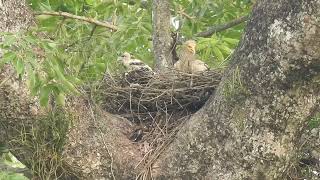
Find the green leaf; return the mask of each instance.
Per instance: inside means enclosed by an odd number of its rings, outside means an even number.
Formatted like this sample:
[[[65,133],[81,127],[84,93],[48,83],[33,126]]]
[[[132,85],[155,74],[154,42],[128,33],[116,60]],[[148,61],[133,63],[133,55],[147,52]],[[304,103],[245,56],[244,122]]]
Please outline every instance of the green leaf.
[[[212,49],[216,58],[220,61],[223,61],[224,59],[224,57],[222,53],[219,48],[216,47],[212,47]]]
[[[19,73],[19,75],[23,73],[24,69],[24,64],[22,60],[21,59],[17,59],[17,60],[14,64],[14,66],[17,72],[18,75]]]
[[[59,24],[59,20],[60,21],[58,17],[53,17],[41,16],[40,18],[39,16],[39,21],[40,29],[45,31],[52,32],[56,30],[57,28],[57,24]]]
[[[12,167],[25,168],[25,165],[24,165],[13,155],[9,152],[7,153],[5,153],[3,157],[4,161],[5,164]]]
[[[62,81],[63,85],[65,85],[68,89],[69,91],[77,94],[81,94],[80,93],[75,87],[72,83],[66,80],[67,81]]]
[[[34,73],[30,75],[30,83],[31,93],[32,95],[36,95],[40,90],[41,86],[43,82],[40,78],[38,74],[36,73]]]
[[[50,3],[43,2],[45,3],[39,2],[40,3],[39,10],[44,11],[51,11],[52,9],[50,5]]]
[[[17,56],[16,55],[14,52],[7,52],[7,54],[6,52],[0,60],[0,68],[1,68],[7,63],[11,61],[16,59]]]
[[[224,37],[226,38],[223,38],[223,40],[232,45],[236,45],[240,42],[239,41],[238,39],[228,38]]]
[[[103,72],[104,72],[104,71],[106,67],[105,63],[96,63],[96,69],[97,67],[98,71]]]
[[[95,0],[85,0],[87,4],[92,5],[94,5]]]
[[[60,92],[57,97],[57,99],[56,99],[58,104],[62,106],[65,106],[65,94],[61,92]]]
[[[48,47],[52,49],[52,50],[57,48],[56,43],[50,42],[46,45],[48,45]]]
[[[16,41],[16,36],[14,35],[7,35],[7,37],[6,35],[2,44],[5,46],[9,46],[13,45]]]
[[[69,82],[60,70],[58,66],[56,65],[53,67],[57,76],[61,82],[69,91],[74,93],[79,94],[79,92],[71,82]]]
[[[34,36],[31,34],[29,35],[24,38],[26,42],[33,44],[36,44],[38,41],[38,39]]]
[[[48,106],[49,96],[52,90],[50,86],[46,85],[47,86],[43,86],[40,90],[40,105],[44,107],[47,107]]]
[[[71,82],[71,83],[76,85],[81,84],[82,80],[76,77],[72,76],[68,76],[67,80]]]
[[[232,50],[227,46],[223,44],[219,46],[218,46],[220,50],[221,50],[226,54],[228,55],[231,54]]]
[[[31,68],[28,68],[28,74],[29,78],[28,81],[28,85],[30,89],[33,89],[36,83],[36,76],[34,72]]]
[[[1,172],[0,170],[0,179],[3,180],[27,180],[29,179],[21,174],[15,173],[11,173]]]
[[[12,163],[13,161],[13,160],[10,155],[9,153],[6,153],[3,155],[3,159],[9,163]]]

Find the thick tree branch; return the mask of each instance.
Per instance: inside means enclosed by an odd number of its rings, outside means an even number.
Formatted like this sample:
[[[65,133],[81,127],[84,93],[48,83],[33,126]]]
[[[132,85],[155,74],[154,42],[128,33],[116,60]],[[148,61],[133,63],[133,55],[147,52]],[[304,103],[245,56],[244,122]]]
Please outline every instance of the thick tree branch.
[[[247,15],[248,16],[243,16],[237,19],[235,19],[231,21],[224,24],[214,26],[210,27],[209,27],[207,31],[200,32],[195,35],[198,37],[208,37],[215,33],[222,31],[235,26],[247,20],[248,20],[249,16]]]
[[[39,12],[34,14],[37,15],[45,15],[58,16],[62,16],[68,18],[75,19],[83,21],[100,26],[105,27],[112,30],[117,31],[118,29],[118,27],[109,23],[105,22],[103,22],[96,20],[92,18],[87,17],[79,16],[64,12],[50,12],[44,11],[46,12]]]

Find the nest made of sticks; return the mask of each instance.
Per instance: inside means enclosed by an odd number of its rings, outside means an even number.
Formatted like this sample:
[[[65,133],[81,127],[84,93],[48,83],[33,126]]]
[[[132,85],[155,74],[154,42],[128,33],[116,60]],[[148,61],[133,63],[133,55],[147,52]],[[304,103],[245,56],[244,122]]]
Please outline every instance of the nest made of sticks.
[[[122,115],[122,116],[135,121],[137,120],[141,121],[150,120],[162,111],[167,113],[187,111],[190,112],[194,112],[204,105],[219,83],[221,78],[222,70],[220,69],[215,69],[199,74],[190,74],[174,71],[167,71],[163,73],[156,73],[141,71],[133,71],[125,73],[115,74],[108,74],[106,75],[103,83],[101,84],[100,89],[102,96],[101,103],[104,109],[109,112]]]
[[[190,116],[192,114],[201,108],[213,93],[220,82],[223,69],[214,69],[200,74],[188,74],[171,70],[160,73],[147,72],[143,71],[132,71],[124,73],[117,73],[113,74],[107,73],[103,81],[99,86],[98,91],[99,96],[98,100],[100,105],[107,111],[116,114],[118,114],[137,124],[136,128],[127,136],[131,141],[137,143],[140,151],[144,157],[136,166],[142,167],[142,172],[137,176],[141,179],[148,179],[153,164],[157,159],[161,153],[172,141],[178,131]]]

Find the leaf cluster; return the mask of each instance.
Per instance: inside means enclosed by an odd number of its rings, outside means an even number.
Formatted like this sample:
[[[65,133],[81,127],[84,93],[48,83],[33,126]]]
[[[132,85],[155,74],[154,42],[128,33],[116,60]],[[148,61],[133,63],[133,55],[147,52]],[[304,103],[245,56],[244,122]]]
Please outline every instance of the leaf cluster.
[[[7,153],[4,153],[0,156],[0,179],[11,180],[28,180],[28,178],[24,176],[22,175],[24,174],[12,172],[6,171],[6,168],[2,169],[1,168],[2,167],[6,167],[6,166],[14,168],[24,168],[25,166],[14,157],[10,152],[5,152]]]

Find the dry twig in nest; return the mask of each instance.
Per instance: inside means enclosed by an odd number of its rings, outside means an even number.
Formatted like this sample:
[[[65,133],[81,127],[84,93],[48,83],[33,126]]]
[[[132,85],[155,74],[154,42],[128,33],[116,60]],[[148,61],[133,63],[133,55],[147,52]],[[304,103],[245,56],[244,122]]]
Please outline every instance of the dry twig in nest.
[[[112,113],[119,114],[132,120],[149,120],[156,116],[160,108],[161,109],[166,109],[167,113],[187,110],[191,112],[197,111],[207,100],[214,91],[221,79],[221,70],[213,70],[200,74],[188,74],[174,71],[170,71],[162,74],[155,74],[155,75],[148,73],[134,71],[124,75],[108,75],[100,89],[101,89],[103,99],[101,99],[103,108]]]

